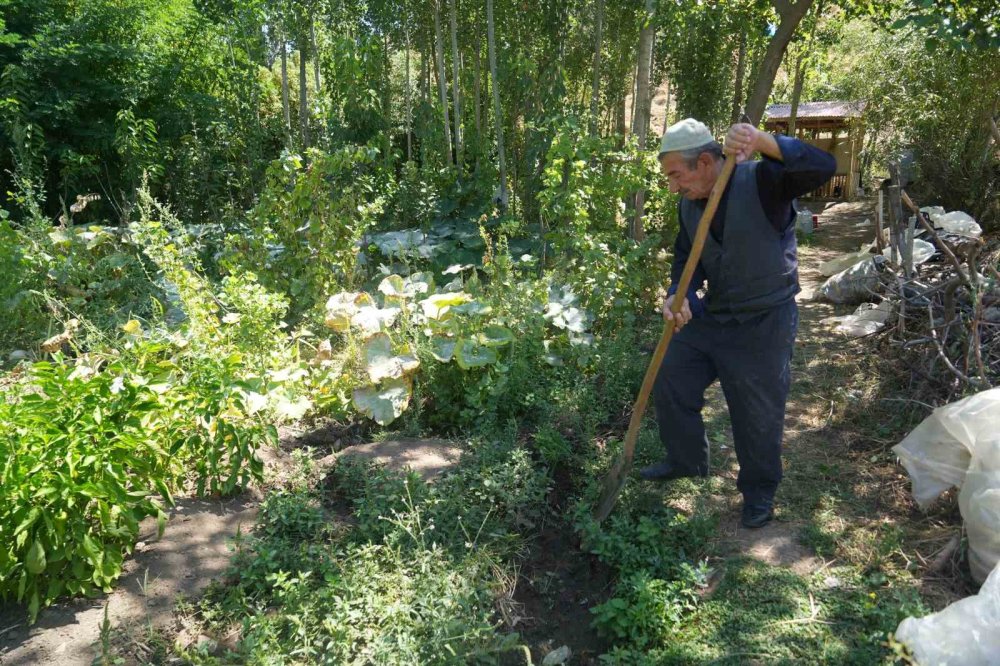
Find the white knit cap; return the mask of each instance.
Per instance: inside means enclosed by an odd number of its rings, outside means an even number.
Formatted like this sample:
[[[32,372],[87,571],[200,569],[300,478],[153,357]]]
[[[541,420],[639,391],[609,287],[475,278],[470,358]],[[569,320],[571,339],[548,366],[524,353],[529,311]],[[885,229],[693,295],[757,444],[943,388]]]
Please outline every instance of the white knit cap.
[[[670,126],[663,135],[661,142],[660,155],[670,152],[682,151],[700,147],[715,141],[715,139],[705,124],[692,118],[687,118]]]

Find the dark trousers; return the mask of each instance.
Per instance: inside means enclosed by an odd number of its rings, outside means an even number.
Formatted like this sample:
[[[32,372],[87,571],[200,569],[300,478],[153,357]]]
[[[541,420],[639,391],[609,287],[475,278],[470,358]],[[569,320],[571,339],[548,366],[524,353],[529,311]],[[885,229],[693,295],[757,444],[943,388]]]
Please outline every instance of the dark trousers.
[[[708,473],[709,446],[701,413],[706,389],[715,379],[719,379],[727,402],[733,429],[735,450],[740,468],[736,485],[748,504],[770,503],[782,476],[781,453],[785,409],[790,383],[790,364],[798,323],[798,309],[792,300],[742,322],[721,322],[709,314],[689,322],[672,340],[657,376],[654,388],[654,401],[661,439],[667,451],[667,460],[675,467],[692,475]]]

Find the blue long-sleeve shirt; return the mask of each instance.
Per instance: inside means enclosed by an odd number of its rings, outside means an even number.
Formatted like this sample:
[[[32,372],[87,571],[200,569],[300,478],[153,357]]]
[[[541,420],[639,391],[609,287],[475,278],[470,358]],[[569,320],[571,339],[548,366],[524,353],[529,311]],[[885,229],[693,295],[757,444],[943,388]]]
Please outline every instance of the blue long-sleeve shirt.
[[[784,233],[794,219],[793,200],[816,189],[833,176],[836,170],[836,161],[831,154],[797,139],[781,135],[774,135],[782,156],[780,161],[764,155],[756,171],[758,193],[763,210],[778,233]],[[685,264],[692,248],[692,241],[682,221],[675,242],[669,294],[675,294]],[[705,282],[707,277],[700,262],[695,270],[688,292],[688,299],[693,316],[698,317],[704,313],[704,305],[697,296],[697,291]],[[711,223],[710,231],[716,241],[723,244],[724,228],[729,190],[728,184]]]

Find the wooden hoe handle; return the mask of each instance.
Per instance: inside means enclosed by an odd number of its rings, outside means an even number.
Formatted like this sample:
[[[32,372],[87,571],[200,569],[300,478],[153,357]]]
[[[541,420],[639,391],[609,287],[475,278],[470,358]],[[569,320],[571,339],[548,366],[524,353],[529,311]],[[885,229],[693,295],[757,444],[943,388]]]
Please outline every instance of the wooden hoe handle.
[[[675,329],[673,322],[665,322],[663,332],[646,372],[640,391],[634,404],[621,456],[612,467],[603,484],[601,497],[593,515],[599,523],[611,513],[632,465],[637,437],[650,394],[661,364]],[[726,158],[720,174],[716,180],[704,211],[700,219],[690,251],[670,309],[675,316],[680,312],[693,276],[701,256],[711,223],[736,164],[735,155],[730,154]]]

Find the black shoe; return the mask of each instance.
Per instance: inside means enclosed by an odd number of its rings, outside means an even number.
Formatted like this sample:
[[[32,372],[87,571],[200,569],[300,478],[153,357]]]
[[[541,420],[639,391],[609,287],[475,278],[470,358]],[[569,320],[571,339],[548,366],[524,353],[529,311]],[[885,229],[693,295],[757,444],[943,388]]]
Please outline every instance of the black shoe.
[[[747,505],[745,504],[742,511],[741,523],[744,527],[754,529],[763,527],[773,520],[774,516],[773,508],[770,504],[758,505]]]
[[[642,468],[639,472],[640,477],[648,481],[667,481],[685,477],[706,476],[705,474],[693,473],[687,472],[676,468],[671,464],[667,462],[661,462]]]

